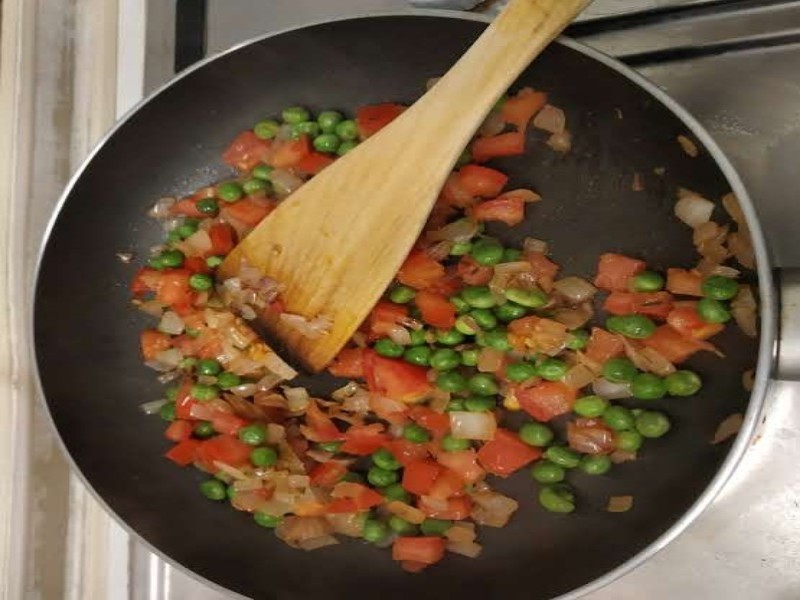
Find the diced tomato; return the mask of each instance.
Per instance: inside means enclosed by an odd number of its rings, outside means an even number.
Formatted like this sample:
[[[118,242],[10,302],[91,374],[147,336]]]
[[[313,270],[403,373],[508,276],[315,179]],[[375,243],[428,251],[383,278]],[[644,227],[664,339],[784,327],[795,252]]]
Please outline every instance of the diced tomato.
[[[477,165],[470,164],[461,168],[458,173],[461,186],[469,195],[485,198],[493,198],[499,195],[508,181],[508,176],[497,170]]]
[[[472,449],[468,450],[455,452],[442,452],[438,454],[437,461],[443,466],[453,471],[467,483],[470,484],[475,483],[483,477],[485,473],[482,467],[479,466],[477,460],[477,452]]]
[[[547,103],[547,95],[541,92],[537,92],[527,87],[520,90],[516,95],[509,98],[504,102],[501,111],[502,118],[507,123],[514,124],[519,132],[525,132],[530,121]]]
[[[306,409],[306,424],[313,434],[313,441],[320,442],[326,442],[339,441],[345,439],[345,434],[339,431],[335,424],[330,417],[321,410],[316,401],[311,400]]]
[[[578,452],[595,455],[600,454],[611,454],[616,448],[616,437],[614,432],[601,420],[579,418],[567,424],[567,430],[568,440],[570,448]]]
[[[421,496],[428,495],[441,471],[441,466],[432,460],[417,460],[406,465],[403,473],[402,484],[403,488],[409,492]]]
[[[419,290],[424,290],[434,285],[442,279],[446,273],[445,267],[440,263],[431,257],[423,250],[419,249],[415,249],[408,256],[399,271],[397,277],[400,282],[404,284]]]
[[[176,411],[176,417],[180,419],[191,419],[191,407],[198,402],[193,399],[190,392],[192,387],[192,379],[187,378],[182,381],[177,393],[175,401]]]
[[[719,333],[724,330],[725,326],[720,323],[708,323],[702,320],[696,308],[697,304],[693,302],[691,303],[682,303],[682,305],[674,308],[667,317],[667,324],[677,331],[683,336],[702,340],[707,339]]]
[[[441,500],[445,500],[452,497],[459,497],[465,495],[465,482],[455,471],[448,469],[444,469],[439,475],[436,480],[428,495],[433,498]]]
[[[332,487],[342,479],[348,471],[347,463],[337,461],[327,461],[329,462],[319,464],[312,468],[309,474],[310,484],[317,487]]]
[[[611,253],[607,253],[600,256],[598,267],[597,275],[594,281],[594,285],[599,288],[609,291],[616,291],[625,292],[629,290],[629,286],[631,279],[646,269],[646,263],[640,260],[631,258],[623,255]]]
[[[214,462],[221,462],[236,468],[241,467],[249,463],[252,447],[242,442],[237,438],[231,435],[221,434],[202,442],[198,448],[196,454],[196,460],[210,472],[216,472],[217,468],[214,466]]]
[[[457,309],[446,297],[442,295],[423,290],[418,292],[415,298],[415,303],[420,311],[422,320],[427,324],[440,329],[451,329],[455,324]]]
[[[331,495],[334,498],[344,498],[353,500],[357,511],[366,510],[383,503],[385,497],[376,491],[364,485],[351,482],[343,482],[336,485]],[[335,512],[330,510],[330,504],[328,512]],[[342,512],[354,512],[352,511],[339,511]]]
[[[333,375],[337,377],[348,378],[360,378],[364,377],[363,355],[363,349],[359,348],[346,348],[341,350],[334,360],[328,367],[328,371]]]
[[[258,138],[253,131],[249,130],[243,132],[237,136],[223,154],[222,158],[225,163],[241,171],[251,171],[255,166],[264,161],[265,155],[271,144],[269,141]]]
[[[373,338],[385,336],[401,322],[408,317],[409,311],[408,307],[403,305],[385,301],[380,301],[372,310],[368,318],[369,330]]]
[[[390,439],[389,435],[383,432],[384,426],[376,423],[368,425],[354,425],[349,428],[345,434],[345,439],[344,443],[341,447],[341,451],[347,453],[362,456],[368,455],[373,453],[385,445],[386,442]]]
[[[271,149],[268,164],[276,168],[289,168],[298,166],[301,161],[311,153],[310,141],[307,135],[301,135],[297,140],[284,140],[275,144]]]
[[[318,152],[312,151],[298,162],[296,166],[297,169],[309,175],[315,175],[334,162],[335,162],[335,159],[329,155]]]
[[[702,286],[702,277],[698,271],[672,268],[667,270],[667,274],[666,289],[670,292],[677,295],[686,295],[699,297],[703,297]]]
[[[417,444],[404,439],[395,439],[386,443],[384,447],[391,452],[394,457],[405,467],[410,463],[428,458],[429,454],[426,444]]]
[[[477,162],[485,162],[493,158],[499,157],[514,156],[523,154],[525,150],[525,136],[519,132],[510,132],[488,137],[480,137],[472,144],[472,158]]]
[[[406,423],[408,412],[408,406],[401,401],[386,397],[380,394],[375,393],[369,395],[369,408],[378,417],[394,424],[402,425]]]
[[[441,193],[440,198],[447,205],[454,207],[463,208],[471,206],[475,202],[475,198],[464,189],[458,173],[454,171],[447,179]]]
[[[417,506],[419,510],[423,512],[427,518],[450,520],[463,520],[469,518],[472,507],[472,503],[469,497],[463,496],[461,497],[455,497],[448,499],[446,508],[441,508],[437,505],[426,501],[422,498],[418,501]]]
[[[652,336],[642,341],[644,345],[657,351],[665,358],[674,364],[681,363],[697,352],[703,350],[713,351],[715,349],[713,345],[705,341],[683,336],[669,325],[661,325]]]
[[[430,565],[423,563],[411,561],[401,561],[401,568],[405,571],[411,573],[420,573]]]
[[[502,477],[507,477],[541,456],[541,450],[522,442],[516,433],[502,428],[497,428],[494,439],[485,443],[478,452],[478,460],[486,471]],[[552,408],[549,403],[546,408]]]
[[[416,406],[410,409],[409,415],[412,421],[429,431],[437,439],[447,434],[450,428],[450,420],[448,415],[437,412],[429,407],[421,406]]]
[[[143,295],[149,292],[155,292],[157,289],[161,279],[161,272],[155,269],[147,268],[141,268],[136,274],[131,284],[130,288],[132,293],[137,296]]]
[[[357,501],[351,498],[335,498],[326,505],[326,514],[344,514],[355,513],[359,511]]]
[[[603,310],[614,315],[640,314],[661,319],[665,319],[672,309],[673,305],[673,297],[667,292],[638,293],[628,292],[612,292],[606,299],[603,306]]]
[[[165,437],[174,442],[180,442],[191,437],[193,429],[192,424],[187,421],[181,420],[173,420],[165,431]]]
[[[471,210],[471,216],[477,221],[499,221],[511,226],[517,225],[523,221],[525,217],[524,201],[521,198],[512,196],[501,196],[495,199],[482,202],[474,206]]]
[[[223,218],[232,218],[250,228],[256,227],[276,206],[275,202],[270,200],[251,198],[245,198],[233,203],[228,204],[221,209],[220,214]]]
[[[515,394],[520,404],[521,408],[537,420],[545,423],[556,417],[570,412],[577,396],[577,391],[560,382],[543,381],[535,386],[527,388],[519,387],[515,389]]]
[[[202,441],[192,438],[188,438],[178,443],[169,450],[164,456],[180,466],[187,466],[195,461],[196,454],[201,445]]]
[[[359,134],[362,139],[368,138],[376,133],[395,119],[407,109],[403,106],[398,104],[388,103],[372,105],[362,107],[357,110],[356,117],[356,122]]]
[[[624,352],[624,345],[619,336],[600,328],[594,327],[585,351],[586,356],[591,360],[603,365],[609,359],[622,355]]]
[[[231,413],[220,411],[216,411],[211,420],[212,425],[215,430],[220,433],[230,435],[236,435],[240,429],[248,425],[249,421]]]
[[[526,252],[524,258],[531,265],[533,275],[538,285],[546,291],[550,291],[554,280],[560,269],[559,265],[553,262],[542,253],[538,252]]]
[[[192,218],[202,218],[206,216],[197,208],[197,198],[185,198],[180,200],[170,207],[169,211],[171,215],[191,217]]]
[[[210,238],[212,246],[211,254],[221,256],[227,255],[235,246],[235,232],[231,226],[225,223],[217,223],[208,228],[208,234]]]
[[[161,277],[156,295],[156,299],[163,304],[172,306],[181,305],[190,305],[193,301],[195,295],[189,284],[189,279],[192,273],[185,269],[168,269],[163,271]]]
[[[153,329],[146,329],[140,335],[140,343],[142,355],[145,361],[154,360],[157,354],[171,347],[171,340],[170,336],[166,334]]]
[[[206,274],[211,273],[211,269],[203,258],[198,256],[184,258],[183,268],[191,272],[192,274],[197,273],[202,273]]]
[[[429,287],[426,291],[449,297],[460,291],[463,286],[463,282],[452,267],[447,270],[446,275],[436,283]]]
[[[428,565],[432,565],[439,561],[444,557],[445,549],[445,543],[444,538],[431,536],[427,537],[399,537],[394,540],[392,548],[392,558],[396,561],[409,561]]]
[[[365,377],[370,391],[382,394],[396,400],[407,403],[413,403],[420,400],[430,393],[432,387],[427,377],[427,368],[410,364],[403,360],[386,358],[378,355],[373,351],[365,351],[364,358]]]
[[[461,257],[457,265],[457,273],[466,284],[471,285],[485,285],[492,279],[494,272],[492,267],[482,265],[469,255],[466,255]]]

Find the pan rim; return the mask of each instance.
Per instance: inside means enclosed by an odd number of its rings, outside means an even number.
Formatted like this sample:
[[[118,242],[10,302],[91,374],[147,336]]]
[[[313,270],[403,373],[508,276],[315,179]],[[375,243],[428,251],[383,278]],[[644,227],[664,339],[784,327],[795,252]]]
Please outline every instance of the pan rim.
[[[603,575],[584,585],[551,600],[575,600],[604,587],[636,569],[681,535],[711,504],[720,493],[739,465],[759,426],[776,363],[778,304],[769,251],[754,205],[740,177],[730,161],[707,130],[679,103],[650,80],[611,56],[570,38],[561,36],[555,42],[598,62],[640,87],[677,117],[702,144],[714,160],[737,196],[749,226],[756,258],[759,292],[761,329],[757,355],[756,376],[742,427],[716,474],[694,503],[663,533],[636,554]],[[44,255],[59,218],[75,186],[102,149],[133,116],[168,89],[218,59],[274,37],[331,23],[383,17],[435,17],[487,23],[492,20],[484,15],[448,10],[408,9],[367,11],[335,18],[328,18],[286,28],[251,38],[205,58],[175,76],[130,108],[96,144],[70,178],[56,204],[41,239],[29,291],[35,305]],[[45,397],[36,349],[36,311],[31,309],[26,326],[28,350],[33,357],[34,392],[44,409],[55,433],[57,442],[74,473],[94,498],[122,529],[151,552],[184,574],[216,590],[237,598],[247,597],[224,587],[191,570],[152,545],[110,507],[86,478],[66,446]]]

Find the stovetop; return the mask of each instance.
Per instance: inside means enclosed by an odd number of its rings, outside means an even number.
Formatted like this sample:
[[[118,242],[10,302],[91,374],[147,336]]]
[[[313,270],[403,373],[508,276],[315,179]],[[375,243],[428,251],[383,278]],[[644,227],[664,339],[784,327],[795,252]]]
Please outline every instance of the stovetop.
[[[762,0],[596,0],[581,21],[572,27],[569,34],[624,61],[660,85],[703,122],[737,167],[756,202],[777,267],[800,266],[798,182],[800,141],[800,1]],[[775,383],[770,393],[767,423],[736,474],[715,503],[691,528],[652,560],[610,586],[587,597],[591,600],[702,598],[737,600],[799,600],[800,592],[800,481],[795,474],[800,458],[800,384]],[[194,61],[262,33],[324,19],[379,10],[408,8],[404,0],[151,0],[148,4],[144,82],[148,92]],[[150,600],[220,600],[228,596],[167,565],[135,541],[131,544],[130,596]],[[501,2],[488,2],[477,7],[491,13]]]

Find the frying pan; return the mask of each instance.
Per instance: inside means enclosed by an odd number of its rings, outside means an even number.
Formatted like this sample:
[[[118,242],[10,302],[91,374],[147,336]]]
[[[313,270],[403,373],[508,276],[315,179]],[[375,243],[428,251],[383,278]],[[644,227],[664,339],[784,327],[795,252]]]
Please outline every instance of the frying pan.
[[[614,60],[566,38],[552,45],[517,82],[550,92],[552,102],[566,109],[575,144],[564,157],[547,149],[538,133],[532,131],[527,155],[496,161],[515,187],[535,188],[546,200],[529,209],[526,223],[516,228],[490,227],[489,232],[508,244],[519,244],[526,235],[548,240],[564,274],[590,274],[600,253],[614,251],[643,257],[654,269],[693,265],[697,259],[689,229],[673,217],[677,187],[690,188],[713,200],[735,190],[748,218],[757,257],[761,309],[760,340],[749,340],[732,327],[718,339],[724,361],[707,352],[689,361],[707,382],[697,398],[653,401],[652,406],[672,416],[673,432],[648,444],[639,461],[616,466],[608,477],[574,476],[581,508],[571,516],[550,515],[537,505],[535,484],[524,473],[496,485],[522,502],[509,528],[481,531],[484,554],[476,560],[453,556],[419,575],[404,574],[385,552],[357,541],[308,553],[291,549],[227,505],[207,501],[197,492],[202,473],[178,469],[161,457],[167,446],[159,419],[143,416],[138,405],[161,396],[163,390],[138,356],[138,334],[148,319],[130,308],[127,284],[136,266],[120,262],[115,253],[132,251],[140,258],[163,237],[159,226],[145,216],[155,199],[169,195],[179,196],[232,174],[218,157],[236,133],[292,104],[352,110],[361,105],[385,101],[413,102],[421,93],[427,79],[442,74],[483,30],[486,20],[439,11],[347,18],[284,32],[250,42],[202,64],[176,79],[128,115],[94,152],[68,186],[41,255],[35,298],[33,333],[40,383],[52,420],[75,467],[106,508],[156,552],[211,583],[247,597],[276,599],[373,597],[385,599],[436,598],[455,592],[462,598],[574,598],[611,581],[655,553],[678,534],[712,501],[746,450],[758,422],[775,359],[777,300],[761,229],[742,184],[714,142],[690,116],[654,86]],[[744,427],[735,441],[713,446],[709,442],[724,417],[747,410]],[[634,509],[621,515],[604,512],[609,495],[634,495]],[[300,381],[315,395],[331,390],[332,381],[321,376]],[[691,136],[702,150],[697,158],[687,156],[676,141],[679,135]],[[741,372],[759,366],[752,395],[741,387]],[[643,177],[645,191],[632,191],[633,174]],[[724,220],[721,206],[714,218]]]

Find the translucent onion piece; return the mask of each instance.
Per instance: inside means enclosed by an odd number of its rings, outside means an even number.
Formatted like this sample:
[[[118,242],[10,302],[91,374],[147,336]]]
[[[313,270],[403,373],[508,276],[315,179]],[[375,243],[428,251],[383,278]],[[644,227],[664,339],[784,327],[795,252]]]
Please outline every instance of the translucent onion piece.
[[[411,337],[409,332],[406,328],[399,325],[394,325],[388,330],[387,334],[390,339],[396,343],[402,346],[407,346],[411,344]]]
[[[557,107],[547,104],[538,112],[532,122],[533,126],[537,128],[548,132],[552,134],[559,134],[565,132],[566,128],[566,117],[564,111]]]
[[[741,265],[746,268],[751,269],[755,269],[755,256],[751,238],[748,232],[743,230],[739,230],[728,235],[728,247],[730,251]]]
[[[179,335],[184,332],[185,325],[183,320],[174,311],[165,311],[158,325],[158,331],[172,335]]]
[[[570,151],[572,147],[572,134],[568,131],[553,134],[548,140],[547,145],[557,152],[566,153]]]
[[[626,495],[624,496],[613,496],[608,499],[607,512],[614,513],[621,513],[628,512],[633,506],[634,496]]]
[[[476,538],[475,523],[460,521],[454,523],[445,533],[445,537],[449,540],[455,542],[473,542]]]
[[[362,537],[364,519],[363,514],[357,513],[342,513],[340,514],[329,514],[324,517],[332,526],[335,533],[351,537],[358,538]]]
[[[719,444],[735,436],[740,430],[745,419],[741,413],[736,413],[723,420],[718,427],[711,442],[714,445]]]
[[[209,255],[212,251],[213,247],[210,236],[207,231],[200,229],[184,240],[183,244],[192,250],[191,251],[190,255],[199,256]]]
[[[629,383],[613,383],[603,378],[598,378],[593,383],[593,390],[595,394],[609,400],[629,398],[632,397]]]
[[[323,547],[339,544],[338,540],[333,536],[329,535],[302,541],[298,543],[299,548],[309,552]]]
[[[622,464],[622,463],[635,461],[637,458],[637,453],[633,452],[620,450],[617,450],[608,456],[614,464]]]
[[[160,198],[148,212],[148,216],[159,220],[171,217],[171,209],[177,201],[175,197],[163,197],[165,198]]]
[[[503,367],[505,359],[505,355],[503,351],[487,347],[481,349],[478,359],[477,370],[483,373],[494,373],[498,371]]]
[[[697,145],[689,137],[682,135],[677,136],[677,140],[684,152],[690,157],[695,158],[699,155],[699,150]]]
[[[579,364],[572,367],[567,373],[564,378],[564,384],[573,389],[581,389],[587,386],[593,382],[596,376],[594,372],[586,366],[582,364]]]
[[[749,369],[742,374],[742,385],[745,390],[749,392],[753,390],[754,385],[755,369]]]
[[[461,242],[467,242],[478,233],[478,223],[467,219],[459,219],[437,230],[431,232],[427,234],[427,238],[432,241],[448,241],[456,243]]]
[[[664,377],[676,371],[675,366],[656,350],[642,345],[642,344],[623,338],[623,342],[626,355],[634,364],[638,369]]]
[[[473,507],[470,515],[474,521],[479,524],[494,527],[503,527],[507,524],[514,513],[519,507],[519,503],[515,500],[497,492],[491,491],[472,493]]]
[[[162,399],[144,403],[140,405],[141,410],[146,414],[151,415],[158,413],[162,407],[168,403],[167,399]]]
[[[138,306],[138,309],[143,312],[149,315],[157,318],[161,317],[164,311],[164,305],[155,300],[151,300],[140,303]]]
[[[449,413],[451,431],[451,435],[457,439],[482,440],[489,440],[493,439],[497,428],[497,423],[494,414],[490,412],[482,413],[455,411]]]
[[[155,361],[164,367],[158,370],[171,370],[179,366],[180,363],[183,359],[183,355],[179,349],[172,348],[157,353],[155,356]]]
[[[557,292],[573,304],[579,304],[592,299],[597,292],[597,288],[584,279],[577,277],[567,277],[555,282],[553,286]]]
[[[253,396],[258,390],[257,386],[251,383],[247,383],[236,386],[230,389],[231,393],[243,398]]]
[[[302,179],[290,171],[283,169],[274,169],[270,175],[270,179],[276,194],[279,198],[285,198],[301,187],[304,183]]]
[[[310,396],[307,390],[302,387],[293,388],[289,387],[283,387],[283,393],[287,400],[288,409],[292,412],[300,412],[305,410],[308,406],[310,400]]]
[[[424,513],[418,509],[405,503],[398,501],[394,501],[387,504],[385,507],[387,511],[413,524],[421,524],[426,518]]]
[[[749,337],[757,337],[757,304],[751,288],[747,285],[740,285],[738,294],[731,303],[731,312],[739,328]]]
[[[310,321],[303,316],[290,313],[283,313],[279,316],[279,320],[289,327],[296,330],[303,336],[311,339],[315,339],[330,332],[331,323],[330,318],[323,316],[318,316]]]
[[[531,252],[545,254],[546,256],[549,252],[549,246],[547,242],[535,238],[527,237],[523,243],[523,251],[527,253]]]
[[[426,250],[426,253],[434,260],[441,261],[448,257],[453,246],[453,243],[449,241],[441,241]]]
[[[690,227],[695,228],[710,220],[714,209],[714,203],[691,191],[682,188],[679,192],[679,198],[675,206],[675,215],[683,222]]]
[[[482,550],[482,546],[474,542],[458,542],[448,541],[446,544],[446,549],[450,552],[472,558],[477,558],[480,554]]]
[[[593,309],[591,303],[586,303],[578,308],[563,308],[555,309],[552,314],[552,318],[556,321],[565,325],[567,329],[572,330],[581,328],[589,322],[593,315]]]
[[[722,198],[722,204],[726,211],[739,226],[745,228],[747,227],[747,222],[736,195],[731,192]]]

